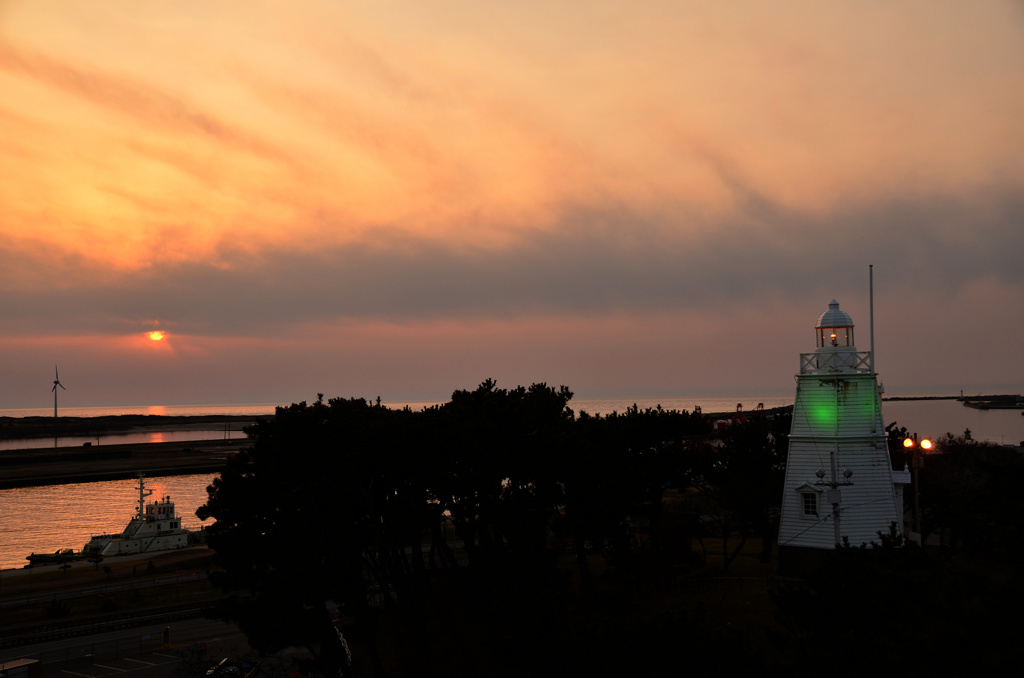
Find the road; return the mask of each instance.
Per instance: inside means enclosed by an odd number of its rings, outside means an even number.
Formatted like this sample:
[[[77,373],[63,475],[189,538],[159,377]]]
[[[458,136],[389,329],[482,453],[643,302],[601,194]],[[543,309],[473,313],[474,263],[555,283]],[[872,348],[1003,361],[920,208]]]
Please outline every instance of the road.
[[[102,633],[0,650],[0,663],[23,658],[40,659],[43,676],[151,676],[155,678],[205,675],[205,671],[226,656],[234,660],[254,660],[256,655],[248,646],[244,635],[234,624],[199,617],[167,623],[140,627],[129,630]]]

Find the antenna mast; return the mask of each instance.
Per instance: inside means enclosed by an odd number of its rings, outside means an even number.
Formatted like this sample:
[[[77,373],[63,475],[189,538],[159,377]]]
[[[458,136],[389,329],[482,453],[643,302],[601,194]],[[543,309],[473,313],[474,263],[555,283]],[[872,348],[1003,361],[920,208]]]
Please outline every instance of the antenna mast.
[[[873,401],[872,433],[877,435],[877,421],[879,409],[879,400],[880,396],[875,365],[874,327],[873,304],[873,265],[869,264],[869,329],[870,335],[869,360],[870,370],[874,386]],[[877,446],[877,440],[872,443]]]
[[[137,475],[139,479],[139,492],[138,519],[141,520],[145,520],[144,507],[145,498],[151,495],[153,491],[145,489],[144,480],[145,474],[140,472]]]
[[[874,344],[874,332],[873,309],[873,265],[869,264],[869,299],[870,345],[870,367],[872,375],[875,376],[875,370],[874,353],[875,349]]]

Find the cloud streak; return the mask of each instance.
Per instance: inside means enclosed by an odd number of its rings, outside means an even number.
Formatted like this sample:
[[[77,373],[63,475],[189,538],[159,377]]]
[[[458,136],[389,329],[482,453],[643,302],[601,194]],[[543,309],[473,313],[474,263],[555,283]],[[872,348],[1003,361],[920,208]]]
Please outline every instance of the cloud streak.
[[[213,374],[238,385],[236,399],[317,378],[319,364],[331,374],[446,391],[484,377],[492,363],[503,378],[550,380],[544,369],[610,394],[617,384],[666,389],[670,379],[787,381],[805,329],[829,299],[863,300],[867,264],[875,264],[884,334],[911,380],[915,338],[893,325],[905,317],[930,328],[929,361],[949,356],[945,372],[971,375],[972,362],[999,350],[991,336],[973,335],[947,312],[1019,337],[1024,322],[1004,310],[1024,305],[1024,127],[1024,34],[1019,10],[999,1],[940,7],[912,2],[879,9],[858,3],[800,3],[769,11],[759,3],[650,3],[639,9],[619,2],[493,7],[470,3],[395,3],[358,7],[302,1],[284,11],[271,3],[211,6],[200,16],[188,4],[136,3],[103,19],[72,4],[59,14],[42,12],[35,3],[11,2],[0,32],[0,231],[0,345],[46,364],[65,349],[89,364],[110,365],[130,353],[133,369],[188,387],[180,374]],[[162,354],[131,338],[158,326],[172,333]],[[231,380],[251,362],[263,372]]]
[[[131,117],[138,123],[176,133],[194,134],[213,138],[220,144],[277,161],[287,160],[287,156],[255,135],[249,134],[190,105],[184,100],[160,91],[145,83],[127,78],[114,76],[101,70],[81,68],[0,42],[0,67],[10,73],[20,74],[56,88],[108,111]]]
[[[818,303],[824,286],[835,296],[858,288],[866,263],[873,263],[895,287],[920,290],[925,299],[956,295],[972,283],[990,279],[1011,287],[1021,287],[1024,277],[1016,257],[1024,248],[1024,197],[1015,195],[989,196],[986,210],[940,195],[926,202],[877,205],[813,219],[773,206],[756,205],[733,230],[726,224],[708,225],[689,238],[690,227],[675,228],[624,209],[568,211],[560,228],[533,233],[502,249],[451,247],[428,239],[416,240],[399,232],[378,232],[375,240],[308,252],[299,249],[274,253],[222,252],[215,262],[161,265],[96,281],[89,265],[65,260],[55,265],[63,272],[48,285],[40,274],[31,290],[18,289],[26,268],[36,270],[44,261],[26,265],[17,250],[0,251],[7,273],[5,314],[10,330],[38,327],[37,308],[54,308],[77,325],[100,331],[113,319],[128,324],[139,318],[160,318],[199,333],[234,335],[280,331],[293,323],[359,319],[420,320],[433,317],[480,318],[671,311],[748,305],[783,298]],[[964,242],[980,232],[986,235],[965,248]]]

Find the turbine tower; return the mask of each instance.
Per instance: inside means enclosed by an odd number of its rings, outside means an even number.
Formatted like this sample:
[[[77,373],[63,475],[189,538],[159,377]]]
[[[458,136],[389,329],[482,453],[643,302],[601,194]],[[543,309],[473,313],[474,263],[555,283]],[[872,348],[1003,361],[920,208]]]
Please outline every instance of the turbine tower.
[[[57,388],[58,386],[65,391],[66,389],[60,381],[56,364],[55,366],[55,381],[54,379],[52,390],[54,394],[54,421],[55,425],[54,434],[55,434],[54,443],[55,449],[58,445],[58,421],[57,394]]]
[[[55,420],[58,416],[57,401],[57,387],[59,386],[62,390],[67,390],[59,380],[59,375],[56,364],[55,366],[55,381],[54,379],[52,390],[54,394],[54,414]]]

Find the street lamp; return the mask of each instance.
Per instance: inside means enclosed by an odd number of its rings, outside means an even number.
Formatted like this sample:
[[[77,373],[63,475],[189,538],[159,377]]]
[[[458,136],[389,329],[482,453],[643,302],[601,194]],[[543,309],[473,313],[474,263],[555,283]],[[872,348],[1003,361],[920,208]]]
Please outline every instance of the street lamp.
[[[920,525],[919,492],[918,471],[923,465],[923,455],[919,452],[912,452],[912,458],[911,456],[913,476],[914,498],[913,514],[914,530],[920,536]],[[916,432],[913,435],[904,439],[903,445],[909,452],[916,447],[925,452],[930,451],[933,447],[932,440],[925,438],[918,443]]]

